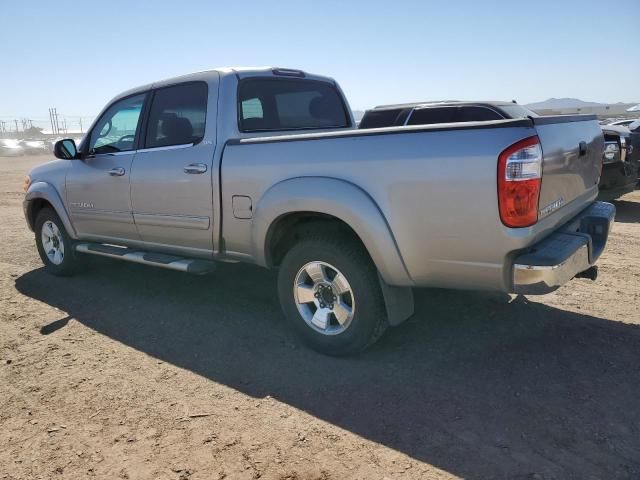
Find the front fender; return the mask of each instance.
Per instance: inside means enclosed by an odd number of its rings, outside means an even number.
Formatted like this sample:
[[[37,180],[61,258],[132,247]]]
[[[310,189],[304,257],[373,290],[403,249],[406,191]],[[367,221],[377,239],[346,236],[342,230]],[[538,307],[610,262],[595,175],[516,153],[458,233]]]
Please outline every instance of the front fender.
[[[46,182],[39,181],[32,183],[27,192],[23,201],[23,208],[26,219],[30,229],[33,230],[34,226],[31,221],[32,217],[31,212],[36,199],[41,199],[46,200],[53,208],[61,220],[67,232],[72,239],[77,239],[77,235],[71,223],[70,218],[59,193],[52,185]]]
[[[278,218],[289,213],[302,212],[312,212],[330,215],[340,219],[352,228],[362,241],[384,281],[390,285],[403,286],[412,286],[413,282],[408,273],[392,233],[384,216],[374,201],[364,190],[349,182],[339,179],[324,177],[299,177],[279,182],[264,193],[254,209],[252,228],[252,248],[255,260],[261,265],[267,265],[266,254],[268,233],[270,228]]]

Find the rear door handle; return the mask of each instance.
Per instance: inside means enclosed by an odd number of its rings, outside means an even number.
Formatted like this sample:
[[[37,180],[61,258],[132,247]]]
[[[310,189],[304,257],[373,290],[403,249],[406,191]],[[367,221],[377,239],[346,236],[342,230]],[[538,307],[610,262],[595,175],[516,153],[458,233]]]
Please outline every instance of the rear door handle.
[[[109,171],[109,175],[114,176],[123,176],[125,173],[125,169],[121,167],[117,167],[115,168],[114,168]]]
[[[207,170],[207,165],[202,163],[193,163],[195,164],[186,165],[188,166],[184,167],[184,172],[188,174],[201,174],[206,172]]]

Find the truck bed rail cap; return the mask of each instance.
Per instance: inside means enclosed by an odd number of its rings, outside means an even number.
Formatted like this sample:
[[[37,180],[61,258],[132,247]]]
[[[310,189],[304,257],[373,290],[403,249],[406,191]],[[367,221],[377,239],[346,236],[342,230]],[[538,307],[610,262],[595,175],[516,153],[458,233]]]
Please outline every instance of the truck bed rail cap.
[[[529,128],[533,127],[533,122],[529,119],[506,119],[491,121],[469,122],[407,126],[399,126],[365,129],[360,130],[352,129],[336,131],[305,133],[299,131],[290,134],[229,139],[226,145],[230,145],[283,142],[310,140],[318,140],[330,138],[345,138],[363,136],[419,133],[460,130],[504,128],[522,127]]]

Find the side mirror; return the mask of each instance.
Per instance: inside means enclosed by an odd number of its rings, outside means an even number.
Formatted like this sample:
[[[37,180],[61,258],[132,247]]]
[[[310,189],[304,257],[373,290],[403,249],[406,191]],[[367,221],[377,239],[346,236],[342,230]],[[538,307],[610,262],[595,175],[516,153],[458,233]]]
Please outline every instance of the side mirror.
[[[71,160],[77,158],[77,154],[78,154],[76,145],[74,139],[62,139],[64,140],[57,141],[54,146],[54,154],[57,158],[67,160]]]

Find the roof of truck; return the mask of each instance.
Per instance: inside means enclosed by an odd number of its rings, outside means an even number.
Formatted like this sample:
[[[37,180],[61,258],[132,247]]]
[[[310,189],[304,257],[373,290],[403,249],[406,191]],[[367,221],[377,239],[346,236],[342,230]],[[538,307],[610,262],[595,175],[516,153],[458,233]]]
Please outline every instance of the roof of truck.
[[[280,67],[261,66],[259,67],[219,67],[207,70],[164,79],[130,89],[119,94],[108,103],[112,103],[115,100],[155,88],[190,81],[206,80],[213,76],[225,76],[236,75],[240,78],[244,78],[254,76],[268,76],[288,78],[302,78],[329,82],[335,83],[334,79],[328,77],[306,72],[302,70]]]

